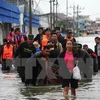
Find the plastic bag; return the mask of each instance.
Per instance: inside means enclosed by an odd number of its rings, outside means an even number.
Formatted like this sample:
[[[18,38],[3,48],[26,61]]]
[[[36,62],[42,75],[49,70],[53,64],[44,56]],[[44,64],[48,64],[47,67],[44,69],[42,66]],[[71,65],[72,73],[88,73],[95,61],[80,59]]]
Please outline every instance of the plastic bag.
[[[73,70],[73,79],[80,80],[81,80],[81,76],[79,67],[76,65]]]

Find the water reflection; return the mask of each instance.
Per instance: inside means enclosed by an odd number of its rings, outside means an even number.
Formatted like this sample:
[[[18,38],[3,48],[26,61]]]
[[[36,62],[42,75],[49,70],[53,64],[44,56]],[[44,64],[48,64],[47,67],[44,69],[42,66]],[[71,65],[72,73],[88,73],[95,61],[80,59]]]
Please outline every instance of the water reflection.
[[[77,97],[75,98],[70,97],[72,96],[64,97],[63,96],[62,91],[64,90],[61,87],[61,85],[53,86],[34,86],[36,87],[30,86],[25,87],[23,83],[22,85],[20,78],[19,79],[17,73],[1,73],[0,71],[0,100],[99,100],[100,96],[99,94],[100,90],[100,71],[97,75],[93,76],[93,80],[92,82],[88,82],[86,83],[82,82],[79,84],[79,88],[77,90]],[[70,90],[69,93],[70,95]]]

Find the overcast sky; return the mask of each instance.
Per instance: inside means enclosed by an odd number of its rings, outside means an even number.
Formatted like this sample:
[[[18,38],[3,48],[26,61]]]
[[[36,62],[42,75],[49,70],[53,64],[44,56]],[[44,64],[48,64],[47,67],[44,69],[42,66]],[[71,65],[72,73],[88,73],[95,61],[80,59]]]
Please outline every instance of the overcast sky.
[[[69,7],[74,5],[73,4],[73,3],[77,6],[78,4],[81,8],[81,12],[80,15],[90,15],[90,17],[92,20],[96,20],[95,19],[100,17],[100,0],[68,0],[69,4],[68,2],[69,6]],[[40,4],[39,2],[39,7],[41,8],[44,13],[48,13],[50,11],[49,7],[50,9],[50,5],[49,1],[51,0],[41,0]],[[59,5],[58,6],[58,12],[66,13],[66,0],[58,0]],[[72,8],[70,9],[69,10],[69,16],[71,16],[73,12]],[[37,2],[40,0],[36,0]]]

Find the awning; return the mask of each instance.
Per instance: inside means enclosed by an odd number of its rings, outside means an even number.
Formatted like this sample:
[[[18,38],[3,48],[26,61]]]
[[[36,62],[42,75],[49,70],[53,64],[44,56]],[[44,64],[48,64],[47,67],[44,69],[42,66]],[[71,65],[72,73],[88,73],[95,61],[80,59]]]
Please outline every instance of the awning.
[[[20,23],[19,20],[20,11],[19,11],[18,7],[15,6],[2,0],[0,0],[0,21],[5,22],[19,24]]]
[[[40,25],[39,20],[40,22],[40,17],[36,15],[33,15],[32,18],[32,26],[36,27],[40,27]],[[25,25],[29,26],[29,13],[28,13],[24,15],[24,17]]]

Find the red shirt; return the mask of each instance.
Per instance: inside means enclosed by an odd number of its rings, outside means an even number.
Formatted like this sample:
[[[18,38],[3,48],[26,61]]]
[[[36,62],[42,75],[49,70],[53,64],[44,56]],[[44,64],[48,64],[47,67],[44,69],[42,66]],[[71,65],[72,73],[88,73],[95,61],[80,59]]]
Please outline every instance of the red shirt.
[[[74,64],[74,58],[72,52],[68,53],[67,51],[64,58],[64,59],[68,68],[71,72],[73,72]]]

